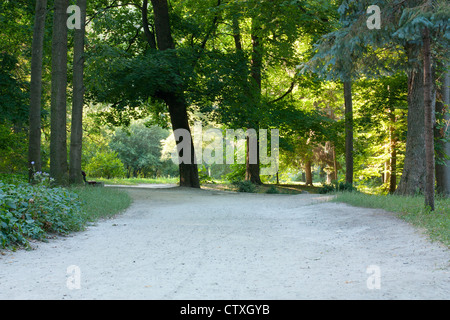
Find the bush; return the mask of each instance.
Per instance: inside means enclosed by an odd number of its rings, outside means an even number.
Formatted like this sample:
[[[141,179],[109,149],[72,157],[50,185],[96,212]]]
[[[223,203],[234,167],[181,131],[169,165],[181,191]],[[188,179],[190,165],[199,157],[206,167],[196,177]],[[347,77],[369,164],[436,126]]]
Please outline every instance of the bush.
[[[250,181],[237,181],[232,183],[237,187],[237,191],[240,192],[255,193],[256,191],[256,186]]]
[[[86,172],[88,176],[97,177],[99,178],[102,177],[109,179],[118,177],[119,179],[125,175],[125,171],[124,166],[122,162],[118,157],[117,152],[99,152],[91,159],[89,163],[86,167]]]
[[[344,182],[336,182],[332,184],[327,184],[325,185],[317,191],[321,194],[324,194],[332,192],[345,192],[343,191],[352,192],[357,191],[357,190],[352,184]]]
[[[266,193],[269,194],[278,194],[281,192],[274,186],[272,186],[268,189],[267,189]]]
[[[6,184],[0,183],[0,247],[3,248],[13,247],[17,245],[29,247],[29,239],[44,240],[48,233],[65,234],[71,231],[77,231],[83,228],[84,221],[81,211],[81,204],[77,195],[62,188],[50,188],[40,185],[19,184],[19,185]]]

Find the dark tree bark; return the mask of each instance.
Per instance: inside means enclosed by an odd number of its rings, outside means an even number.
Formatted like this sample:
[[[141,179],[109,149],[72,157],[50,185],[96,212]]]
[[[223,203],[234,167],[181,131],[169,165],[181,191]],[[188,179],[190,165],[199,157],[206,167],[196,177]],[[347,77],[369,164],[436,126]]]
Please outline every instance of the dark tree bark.
[[[424,94],[425,118],[425,141],[426,163],[426,172],[425,195],[425,205],[434,211],[435,207],[435,200],[434,196],[435,192],[435,159],[434,146],[433,115],[432,92],[432,83],[431,60],[431,43],[429,30],[426,26],[423,33],[424,78],[424,82],[423,86]]]
[[[83,80],[84,72],[84,64],[85,60],[84,55],[86,10],[86,0],[78,0],[76,4],[80,7],[81,13],[81,29],[75,29],[74,42],[74,56],[73,79],[73,99],[72,112],[71,135],[70,150],[69,173],[70,183],[79,184],[83,182],[81,163],[82,153],[82,140],[83,132],[82,127],[83,117],[84,91],[84,84]]]
[[[345,145],[346,167],[346,182],[353,185],[353,171],[354,173],[353,166],[353,116],[352,93],[352,85],[351,81],[344,81],[344,89],[345,111]]]
[[[43,45],[44,40],[47,0],[36,0],[36,6],[35,21],[34,25],[32,49],[31,75],[30,88],[30,99],[29,122],[29,148],[28,152],[29,180],[31,181],[34,171],[42,171],[41,166],[41,108],[42,86]],[[34,165],[30,164],[34,161]]]
[[[262,62],[263,56],[262,52],[263,48],[258,33],[260,29],[253,18],[251,36],[252,40],[252,54],[250,70],[250,75],[252,80],[251,91],[253,96],[253,100],[256,106],[260,105],[261,97],[262,73]],[[259,144],[258,129],[260,128],[255,128],[256,132],[256,146],[257,160],[255,164],[249,161],[250,158],[249,153],[249,139],[247,139],[246,176],[246,180],[250,181],[256,184],[262,185],[262,182],[260,178],[260,169],[259,148]]]
[[[169,15],[167,0],[151,0],[153,8],[155,25],[155,30],[158,49],[162,51],[176,48],[175,47],[171,33]],[[181,88],[175,92],[161,92],[157,95],[168,105],[173,130],[183,129],[191,132],[188,121],[187,103]],[[193,139],[191,139],[191,159],[190,163],[179,163],[180,179],[180,186],[196,188],[200,188],[197,164],[196,165]],[[179,146],[181,141],[177,141],[177,146],[179,156],[181,151]]]
[[[438,138],[438,142],[439,146],[437,156],[440,161],[436,163],[436,188],[438,193],[445,196],[450,196],[450,160],[445,160],[446,156],[450,157],[450,143],[446,141],[443,141],[447,133],[448,128],[441,128],[436,134]],[[440,97],[439,101],[436,101],[436,113],[441,115],[446,122],[450,122],[450,114],[449,110],[450,106],[450,71],[448,70],[443,75],[442,85],[439,90],[440,92]]]
[[[312,163],[309,159],[305,164],[305,176],[306,186],[310,185],[311,186],[313,185],[312,174]]]
[[[66,103],[67,95],[67,53],[68,49],[67,45],[67,9],[69,4],[69,0],[55,0],[54,8],[53,34],[52,43],[52,81],[51,104],[51,126],[50,149],[50,174],[55,180],[57,184],[64,185],[68,184],[67,142],[66,123],[66,111],[67,107]]]
[[[415,63],[408,75],[408,127],[404,165],[402,175],[399,184],[395,193],[399,195],[414,195],[418,193],[423,193],[425,182],[425,150],[424,129],[425,121],[423,86],[424,85],[423,70],[419,63]],[[407,47],[408,58],[411,62],[418,54],[418,47],[411,45]]]

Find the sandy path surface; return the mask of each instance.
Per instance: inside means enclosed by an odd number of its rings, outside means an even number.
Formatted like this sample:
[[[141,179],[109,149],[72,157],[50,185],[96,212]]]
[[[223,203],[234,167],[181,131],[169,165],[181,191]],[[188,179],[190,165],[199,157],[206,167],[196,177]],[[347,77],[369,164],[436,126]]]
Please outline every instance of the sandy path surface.
[[[326,202],[322,195],[290,195],[244,194],[178,188],[168,189],[151,189],[129,188],[135,203],[124,213],[114,219],[100,222],[83,232],[37,244],[36,250],[12,252],[0,255],[0,299],[446,299],[450,298],[450,251],[436,243],[431,243],[418,231],[392,214],[379,210],[355,208],[342,204]]]

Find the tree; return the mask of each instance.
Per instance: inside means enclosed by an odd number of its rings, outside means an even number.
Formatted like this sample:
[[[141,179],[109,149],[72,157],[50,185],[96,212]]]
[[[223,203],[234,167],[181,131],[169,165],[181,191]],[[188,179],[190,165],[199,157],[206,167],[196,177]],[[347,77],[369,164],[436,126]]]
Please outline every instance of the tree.
[[[436,188],[438,193],[446,196],[450,196],[450,142],[448,142],[448,135],[450,124],[450,70],[448,70],[443,73],[441,85],[439,88],[439,98],[436,103],[436,114],[440,119],[440,123],[437,129],[437,143],[436,176]]]
[[[42,85],[43,51],[45,27],[45,23],[47,8],[47,0],[36,0],[36,8],[32,48],[31,69],[30,96],[29,123],[29,136],[28,165],[29,179],[31,182],[33,170],[41,171],[41,107]],[[30,165],[33,161],[34,165]]]
[[[161,91],[157,93],[157,97],[163,100],[168,105],[173,131],[184,130],[191,132],[189,127],[187,109],[187,103],[183,92],[180,87],[177,91]],[[152,0],[155,24],[155,30],[158,48],[160,51],[173,50],[176,48],[172,38],[167,0]],[[195,159],[195,153],[193,141],[192,137],[190,142],[191,148],[190,163],[185,163],[181,162],[179,165],[180,173],[180,186],[200,188],[200,184],[197,165]],[[180,158],[183,151],[181,148],[181,141],[177,141],[177,146]]]
[[[434,199],[435,189],[435,161],[434,138],[433,126],[434,128],[433,118],[432,89],[431,64],[431,44],[430,33],[428,27],[425,27],[423,31],[423,54],[424,86],[423,84],[425,115],[424,119],[425,125],[425,141],[426,163],[426,172],[425,195],[425,205],[434,211],[435,207]]]
[[[51,104],[51,125],[50,148],[50,174],[55,180],[57,184],[64,185],[68,183],[67,143],[66,113],[67,85],[67,66],[68,44],[67,16],[68,0],[55,0],[55,4],[53,24],[52,51],[52,81]]]
[[[85,35],[86,5],[86,0],[78,0],[77,4],[80,9],[81,17],[81,24],[80,29],[75,29],[74,42],[73,85],[73,94],[72,117],[71,130],[69,170],[70,183],[82,183],[81,167],[82,151],[82,139],[83,131],[82,127],[83,117],[84,93],[84,65],[85,59],[84,55]]]
[[[344,89],[345,111],[345,146],[346,168],[346,183],[353,185],[353,114],[352,91],[352,85],[351,81],[344,81]]]

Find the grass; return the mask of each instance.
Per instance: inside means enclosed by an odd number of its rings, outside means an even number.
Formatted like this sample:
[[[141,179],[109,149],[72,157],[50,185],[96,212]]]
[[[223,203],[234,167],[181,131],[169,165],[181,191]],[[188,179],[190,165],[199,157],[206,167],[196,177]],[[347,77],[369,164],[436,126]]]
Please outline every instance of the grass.
[[[425,208],[424,196],[415,196],[379,195],[372,195],[355,192],[345,192],[343,193],[336,193],[336,197],[333,201],[342,202],[358,207],[375,208],[383,209],[387,211],[398,213],[399,217],[419,228],[423,229],[432,241],[438,241],[450,248],[450,198],[436,198],[435,211],[433,212]]]
[[[300,194],[305,191],[309,193],[316,194],[320,188],[316,186],[306,186],[303,184],[265,184],[260,186],[254,185],[245,192],[256,193],[262,193],[285,194]],[[239,186],[229,182],[218,182],[216,183],[202,183],[201,187],[205,189],[210,189],[239,192]]]
[[[73,187],[69,189],[77,194],[82,202],[82,210],[84,218],[87,222],[94,222],[100,219],[110,218],[115,216],[128,208],[131,204],[132,200],[128,193],[122,190],[113,188],[91,187]]]
[[[110,179],[102,178],[95,178],[89,179],[111,185],[127,185],[150,184],[175,184],[179,183],[179,178],[177,177],[162,177],[158,178],[114,178]]]

